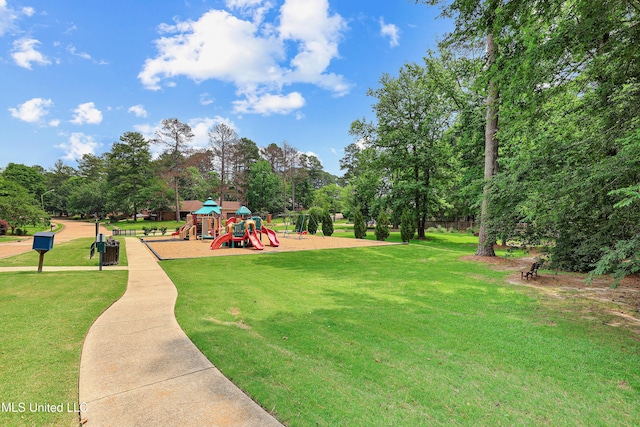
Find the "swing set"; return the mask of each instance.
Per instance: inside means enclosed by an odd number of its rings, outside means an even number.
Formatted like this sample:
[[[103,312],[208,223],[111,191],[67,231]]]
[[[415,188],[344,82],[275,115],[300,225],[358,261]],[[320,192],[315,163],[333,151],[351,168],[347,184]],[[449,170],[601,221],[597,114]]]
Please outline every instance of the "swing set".
[[[293,229],[292,233],[298,233],[298,239],[301,239],[303,235],[307,234],[307,229],[309,224],[314,223],[318,231],[322,234],[322,238],[324,239],[324,235],[318,223],[315,219],[312,214],[294,213],[289,213],[287,214],[279,215],[279,217],[283,217],[285,228],[283,235],[283,237],[287,238],[289,234],[289,226],[292,225]]]

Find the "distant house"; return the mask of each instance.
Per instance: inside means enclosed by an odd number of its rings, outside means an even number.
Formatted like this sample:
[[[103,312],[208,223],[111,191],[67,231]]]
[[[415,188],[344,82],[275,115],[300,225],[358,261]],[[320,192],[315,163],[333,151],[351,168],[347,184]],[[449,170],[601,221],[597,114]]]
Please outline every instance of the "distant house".
[[[225,201],[222,203],[221,210],[221,214],[222,218],[227,219],[231,217],[235,216],[235,213],[241,206],[240,202],[236,201]]]

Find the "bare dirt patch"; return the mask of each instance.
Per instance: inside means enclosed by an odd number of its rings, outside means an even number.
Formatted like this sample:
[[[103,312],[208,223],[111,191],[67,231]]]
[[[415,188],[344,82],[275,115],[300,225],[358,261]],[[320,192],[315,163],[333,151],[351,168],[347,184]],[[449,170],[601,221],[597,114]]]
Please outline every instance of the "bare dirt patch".
[[[505,271],[514,271],[507,278],[508,283],[531,287],[539,290],[549,297],[576,302],[576,309],[581,310],[584,317],[596,317],[604,323],[611,326],[628,328],[640,337],[640,277],[635,276],[626,278],[619,283],[617,287],[613,286],[614,280],[609,277],[599,277],[588,283],[586,274],[556,272],[550,271],[539,272],[538,276],[528,280],[521,278],[521,271],[527,271],[533,262],[534,258],[524,258],[514,259],[499,257],[490,257],[468,256],[463,259],[490,264],[497,269]]]
[[[153,240],[153,239],[144,240],[148,247],[152,249],[161,260],[171,259],[239,255],[258,255],[272,253],[293,251],[342,248],[389,245],[396,244],[369,240],[332,237],[324,237],[320,235],[305,235],[301,236],[294,234],[286,236],[278,234],[280,245],[276,247],[270,246],[266,234],[263,238],[264,250],[256,250],[252,248],[232,248],[224,247],[212,251],[210,247],[213,240],[200,240],[192,241],[176,239]]]

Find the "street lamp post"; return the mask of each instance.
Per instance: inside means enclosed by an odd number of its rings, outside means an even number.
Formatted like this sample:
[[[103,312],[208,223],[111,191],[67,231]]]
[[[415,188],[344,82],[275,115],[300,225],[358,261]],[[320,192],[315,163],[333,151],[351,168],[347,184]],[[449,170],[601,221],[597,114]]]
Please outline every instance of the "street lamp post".
[[[47,191],[41,195],[41,204],[43,211],[44,209],[44,195],[48,194],[48,193],[56,191],[54,190],[56,189],[52,189]]]

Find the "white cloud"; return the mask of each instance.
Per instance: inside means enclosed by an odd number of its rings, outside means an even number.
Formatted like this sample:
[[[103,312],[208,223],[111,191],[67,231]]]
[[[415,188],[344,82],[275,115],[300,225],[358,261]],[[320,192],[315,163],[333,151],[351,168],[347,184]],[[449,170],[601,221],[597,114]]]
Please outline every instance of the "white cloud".
[[[55,119],[48,122],[48,125],[52,127],[58,127],[60,123],[60,121],[59,119]]]
[[[380,32],[383,37],[389,38],[389,42],[391,47],[399,46],[400,30],[396,25],[392,24],[385,24],[384,19],[381,17],[379,21],[381,29]]]
[[[266,13],[275,6],[271,1],[257,0],[226,0],[225,3],[228,9],[237,11],[245,16],[251,16],[255,23],[261,23],[263,20]]]
[[[83,133],[72,133],[69,138],[68,142],[55,146],[66,153],[63,157],[63,159],[73,161],[81,159],[84,154],[95,154],[95,150],[101,145],[91,137]]]
[[[49,112],[49,108],[53,106],[52,99],[34,98],[17,106],[17,108],[10,108],[8,109],[13,117],[29,123],[39,123]]]
[[[267,10],[273,8],[272,1],[246,0],[226,0],[226,7],[242,15],[250,15],[252,20],[240,18],[225,10],[210,10],[195,21],[177,21],[172,25],[164,24],[159,26],[159,32],[166,35],[154,41],[158,52],[156,57],[147,59],[138,77],[145,88],[158,91],[162,86],[176,85],[176,77],[184,76],[197,82],[213,79],[234,83],[241,99],[235,102],[236,110],[261,114],[287,114],[304,105],[304,98],[297,92],[282,94],[282,86],[301,83],[312,84],[330,91],[339,96],[348,93],[350,86],[342,76],[327,71],[331,61],[339,57],[338,46],[347,25],[340,15],[330,13],[328,0],[285,0],[273,22],[262,22]],[[294,52],[290,58],[286,53],[290,51]]]
[[[342,37],[342,33],[346,28],[346,24],[340,15],[330,15],[328,0],[287,0],[280,9],[281,13],[279,31],[281,39],[286,40],[299,41],[298,53],[290,62],[292,69],[286,80],[290,82],[303,82],[312,83],[341,95],[348,93],[349,87],[341,76],[332,73],[324,74],[331,60],[338,57],[338,45]]]
[[[131,106],[127,111],[136,115],[134,116],[146,118],[148,116],[148,112],[145,109],[143,105],[139,104],[137,105]]]
[[[18,66],[29,69],[32,69],[32,62],[41,65],[47,65],[51,64],[51,61],[47,59],[44,55],[36,50],[36,48],[40,43],[38,40],[29,38],[21,38],[13,42],[13,47],[11,55]]]
[[[103,116],[101,111],[96,108],[94,102],[87,102],[89,103],[79,104],[78,106],[74,111],[75,115],[71,122],[72,123],[80,125],[83,124],[98,124],[102,122]]]
[[[7,32],[15,30],[15,22],[19,16],[15,13],[12,9],[8,7],[5,0],[0,0],[0,37]]]
[[[199,95],[201,96],[199,97],[201,105],[206,106],[211,104],[215,102],[215,98],[212,98],[210,94],[207,92],[205,92]]]
[[[240,113],[253,113],[265,115],[276,114],[287,114],[300,108],[305,105],[305,100],[299,92],[293,92],[286,95],[270,94],[257,95],[252,93],[247,93],[245,100],[234,101],[234,111]]]
[[[19,11],[14,10],[8,6],[6,0],[0,0],[0,37],[6,33],[15,33],[20,31],[16,24],[19,19],[23,17],[32,17],[35,13],[35,9],[31,7],[24,7]]]
[[[138,76],[145,87],[155,90],[160,89],[160,81],[182,75],[199,82],[208,79],[215,79],[234,82],[239,85],[279,78],[280,72],[272,57],[281,55],[280,46],[267,39],[256,37],[257,27],[250,22],[241,20],[224,11],[213,10],[204,14],[198,21],[179,23],[170,28],[176,35],[172,37],[163,37],[155,42],[160,54],[155,58],[146,60],[144,68]],[[169,26],[163,29],[168,32]],[[265,72],[272,77],[265,76]]]
[[[72,45],[68,45],[67,49],[72,55],[77,56],[83,59],[90,60],[93,58],[87,53],[85,52],[78,52],[76,47]]]

